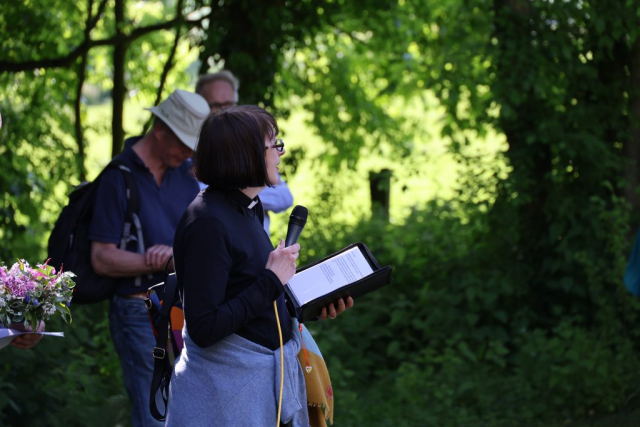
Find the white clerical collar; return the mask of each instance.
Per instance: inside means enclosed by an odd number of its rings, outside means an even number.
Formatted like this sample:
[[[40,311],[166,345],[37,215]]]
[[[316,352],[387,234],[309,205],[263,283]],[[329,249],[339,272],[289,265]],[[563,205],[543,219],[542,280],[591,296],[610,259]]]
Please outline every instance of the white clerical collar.
[[[258,197],[254,198],[251,202],[248,207],[248,209],[252,209],[258,202],[258,198],[256,198]]]

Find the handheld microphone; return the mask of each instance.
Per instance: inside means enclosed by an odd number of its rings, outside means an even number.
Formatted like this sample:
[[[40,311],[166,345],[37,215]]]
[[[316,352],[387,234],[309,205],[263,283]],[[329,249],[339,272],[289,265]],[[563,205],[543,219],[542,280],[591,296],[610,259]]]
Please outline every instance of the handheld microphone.
[[[308,212],[307,208],[298,204],[294,208],[290,216],[287,233],[285,241],[285,247],[291,246],[291,245],[296,243],[306,223]]]

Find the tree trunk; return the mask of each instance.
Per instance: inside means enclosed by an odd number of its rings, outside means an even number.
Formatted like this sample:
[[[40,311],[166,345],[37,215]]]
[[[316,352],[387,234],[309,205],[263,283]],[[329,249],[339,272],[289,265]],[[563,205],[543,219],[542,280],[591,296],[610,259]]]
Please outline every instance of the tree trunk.
[[[78,148],[78,166],[80,181],[86,181],[84,138],[81,113],[82,115],[81,102],[83,85],[86,78],[86,68],[88,56],[88,50],[82,54],[80,64],[78,65],[76,93],[74,108],[75,118],[74,131]],[[88,12],[85,28],[85,40],[89,40],[91,30],[95,24],[92,23],[93,19],[92,15],[93,5],[93,0],[88,0],[87,8]],[[104,7],[105,1],[100,6],[98,12],[98,18]]]
[[[390,200],[390,188],[392,173],[392,171],[388,169],[383,169],[377,172],[371,171],[369,173],[370,188],[372,211],[372,215],[383,219],[387,222],[389,220]]]
[[[113,103],[112,126],[112,158],[122,151],[124,137],[123,120],[124,106],[124,102],[126,90],[124,78],[125,78],[125,60],[127,48],[127,42],[123,34],[122,30],[125,24],[124,16],[125,6],[125,0],[115,0],[115,15],[116,41],[114,45],[113,58],[113,82],[112,99]]]
[[[548,145],[537,140],[534,150],[526,141],[538,127],[535,117],[544,116],[545,108],[532,92],[530,88],[516,86],[508,89],[518,91],[521,96],[520,102],[516,104],[511,101],[506,92],[502,94],[502,104],[509,107],[514,112],[514,116],[501,115],[500,126],[506,137],[509,145],[506,155],[510,161],[513,171],[509,179],[512,183],[511,191],[519,193],[520,197],[526,196],[526,203],[517,203],[520,244],[527,250],[527,258],[530,263],[541,263],[546,251],[540,244],[540,236],[545,235],[548,223],[544,210],[548,197],[547,175],[551,169],[551,153]],[[524,72],[534,66],[528,56],[515,49],[506,48],[506,41],[518,40],[520,45],[527,49],[530,45],[530,29],[527,25],[530,13],[528,1],[523,0],[497,0],[495,4],[495,34],[501,45],[500,56],[497,60],[498,79],[509,81],[512,75],[520,70]],[[502,194],[508,201],[512,194]]]
[[[640,217],[640,196],[638,193],[638,187],[640,184],[640,36],[634,44],[631,52],[630,69],[630,76],[629,111],[628,109],[630,127],[628,140],[624,146],[624,154],[627,160],[625,170],[625,174],[627,185],[625,197],[632,209],[632,218],[636,219]]]
[[[76,90],[76,97],[74,106],[75,114],[75,119],[74,128],[76,140],[78,148],[78,156],[77,160],[78,164],[80,181],[85,181],[86,177],[84,139],[81,114],[82,114],[81,105],[82,89],[86,76],[87,52],[81,58],[77,75],[78,80]]]

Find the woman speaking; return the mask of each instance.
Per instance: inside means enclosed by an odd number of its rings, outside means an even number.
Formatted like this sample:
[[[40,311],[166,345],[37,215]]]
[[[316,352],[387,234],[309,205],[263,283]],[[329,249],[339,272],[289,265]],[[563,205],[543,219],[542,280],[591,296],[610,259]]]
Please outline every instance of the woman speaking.
[[[171,380],[166,426],[277,426],[277,420],[296,427],[309,425],[303,372],[297,360],[300,343],[285,305],[283,287],[295,273],[299,244],[284,247],[282,240],[275,251],[262,225],[264,214],[258,195],[262,189],[278,182],[278,163],[285,152],[275,119],[266,111],[256,106],[239,106],[223,110],[207,118],[203,124],[194,158],[196,178],[209,186],[190,205],[179,223],[174,240],[174,262],[185,315],[184,346]],[[354,303],[349,299],[323,309],[323,317],[334,317]],[[284,344],[280,352],[280,330]],[[284,369],[281,373],[281,357],[284,357]],[[281,374],[285,380],[280,391]]]

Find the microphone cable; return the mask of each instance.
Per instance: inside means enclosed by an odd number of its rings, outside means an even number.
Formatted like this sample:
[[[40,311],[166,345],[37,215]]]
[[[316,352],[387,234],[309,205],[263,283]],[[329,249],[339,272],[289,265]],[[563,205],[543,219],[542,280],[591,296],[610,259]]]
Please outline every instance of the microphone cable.
[[[283,394],[284,372],[283,342],[282,332],[279,317],[276,301],[273,302],[274,310],[278,329],[280,345],[280,355],[281,369],[280,382],[279,399],[277,413],[277,422],[276,427],[280,427],[280,422],[282,402]]]
[[[290,246],[296,242],[306,223],[308,215],[308,211],[306,207],[300,205],[296,205],[293,210],[290,217],[285,243],[285,247]],[[281,372],[279,397],[277,413],[277,422],[276,427],[280,427],[281,410],[282,404],[284,380],[284,367],[283,344],[283,338],[276,301],[274,301],[274,310],[278,329],[280,344],[280,350]]]

